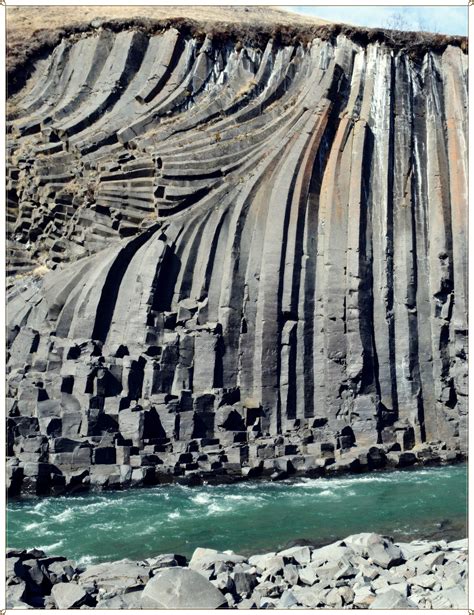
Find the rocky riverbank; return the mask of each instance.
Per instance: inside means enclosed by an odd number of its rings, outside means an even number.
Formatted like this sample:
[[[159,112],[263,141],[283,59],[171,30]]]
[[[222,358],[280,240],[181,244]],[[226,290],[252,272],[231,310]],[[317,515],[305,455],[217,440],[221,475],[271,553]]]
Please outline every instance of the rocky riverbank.
[[[190,559],[174,554],[163,554],[136,563],[128,560],[92,565],[81,565],[60,556],[49,556],[37,549],[23,551],[11,549],[7,551],[7,608],[83,609],[200,608],[277,609],[300,608],[346,608],[395,609],[414,608],[453,609],[467,608],[467,539],[453,542],[439,541],[415,541],[408,543],[394,543],[392,539],[371,533],[360,533],[320,548],[305,545],[291,547],[282,551],[243,557],[230,551],[220,552],[211,549],[197,548]]]

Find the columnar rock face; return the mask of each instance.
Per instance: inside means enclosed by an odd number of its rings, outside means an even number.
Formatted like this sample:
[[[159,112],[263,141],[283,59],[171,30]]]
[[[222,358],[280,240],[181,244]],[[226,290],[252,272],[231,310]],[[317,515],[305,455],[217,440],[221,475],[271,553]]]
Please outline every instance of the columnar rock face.
[[[176,449],[180,442],[208,439],[217,445],[242,447],[260,438],[299,434],[309,442],[331,443],[338,449],[398,444],[404,451],[424,442],[446,441],[463,449],[466,432],[467,298],[466,208],[467,138],[467,55],[454,44],[413,57],[384,43],[361,44],[345,36],[285,46],[270,39],[263,48],[192,38],[172,28],[153,36],[137,29],[115,32],[100,30],[63,40],[48,57],[38,61],[33,76],[12,101],[8,132],[8,229],[9,233],[8,362],[9,454],[20,458],[26,480],[43,464],[78,470],[109,463],[127,466],[130,455]]]

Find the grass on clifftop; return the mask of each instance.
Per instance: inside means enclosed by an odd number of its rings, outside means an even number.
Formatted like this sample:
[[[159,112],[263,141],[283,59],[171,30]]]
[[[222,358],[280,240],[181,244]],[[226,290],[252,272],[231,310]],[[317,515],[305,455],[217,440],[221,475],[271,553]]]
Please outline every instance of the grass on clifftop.
[[[100,27],[116,32],[128,29],[140,29],[152,35],[172,26],[187,36],[202,38],[208,35],[215,40],[264,47],[270,38],[281,44],[307,43],[313,39],[333,40],[341,33],[360,45],[379,42],[398,50],[404,50],[412,56],[421,56],[428,50],[442,52],[450,43],[467,52],[467,38],[428,33],[364,28],[303,16],[269,7],[232,7],[142,6],[133,8],[129,6],[83,6],[51,7],[7,7],[7,85],[9,97],[22,88],[32,71],[34,62],[50,53],[62,38],[94,31]],[[190,12],[195,19],[189,17]]]

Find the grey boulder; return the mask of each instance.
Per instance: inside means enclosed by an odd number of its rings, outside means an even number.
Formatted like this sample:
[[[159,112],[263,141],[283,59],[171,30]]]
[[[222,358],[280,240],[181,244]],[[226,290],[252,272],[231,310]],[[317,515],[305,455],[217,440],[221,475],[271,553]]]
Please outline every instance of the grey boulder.
[[[146,585],[141,598],[141,608],[166,609],[215,609],[227,607],[227,601],[224,595],[202,575],[195,571],[180,567],[174,567],[160,570]]]
[[[194,552],[189,563],[189,568],[198,571],[205,571],[220,562],[234,564],[245,562],[245,557],[229,552],[218,552],[217,550],[204,548],[197,548]]]
[[[387,569],[393,566],[403,563],[404,559],[400,549],[395,545],[386,541],[382,543],[369,546],[367,552],[370,559],[377,565]]]
[[[117,594],[123,593],[132,589],[144,587],[149,578],[149,568],[141,565],[136,562],[124,560],[118,562],[98,564],[88,567],[80,576],[79,582],[85,586],[95,586],[103,589],[108,592],[112,591]]]
[[[417,608],[416,604],[408,598],[405,598],[401,593],[391,588],[390,590],[378,595],[372,603],[370,604],[369,609],[379,609],[383,610],[390,609],[410,609]]]
[[[6,595],[6,609],[32,608],[23,601],[26,585],[25,581],[19,579],[19,583],[8,585]]]
[[[58,583],[53,586],[51,594],[58,609],[63,610],[67,609],[78,608],[87,602],[88,596],[87,592],[80,586],[75,583]]]

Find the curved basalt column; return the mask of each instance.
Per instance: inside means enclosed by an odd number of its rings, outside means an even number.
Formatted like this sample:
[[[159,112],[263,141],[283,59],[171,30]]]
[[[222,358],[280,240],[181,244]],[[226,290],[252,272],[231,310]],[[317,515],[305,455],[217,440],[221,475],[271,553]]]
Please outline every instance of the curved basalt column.
[[[23,416],[39,420],[39,430],[54,451],[54,440],[63,436],[98,444],[107,432],[115,433],[115,447],[158,445],[203,438],[219,438],[224,446],[286,433],[344,448],[398,443],[404,449],[439,439],[464,448],[467,406],[466,112],[466,55],[455,45],[416,58],[378,43],[362,45],[344,37],[283,46],[271,40],[261,48],[194,39],[172,29],[154,36],[139,31],[105,32],[64,40],[39,66],[27,84],[14,98],[14,111],[8,123],[8,192],[9,272],[30,272],[41,261],[54,271],[9,279],[8,399],[15,443]],[[59,467],[88,466],[85,462],[55,458]],[[229,434],[223,425],[240,425]]]

